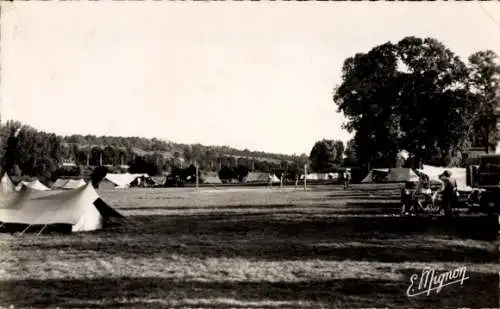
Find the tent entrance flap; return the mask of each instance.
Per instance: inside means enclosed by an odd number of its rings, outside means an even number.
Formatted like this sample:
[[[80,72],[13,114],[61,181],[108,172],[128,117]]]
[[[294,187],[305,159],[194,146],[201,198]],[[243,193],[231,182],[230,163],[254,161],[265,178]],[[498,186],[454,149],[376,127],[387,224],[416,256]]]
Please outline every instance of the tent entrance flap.
[[[125,218],[124,216],[117,211],[112,208],[105,202],[100,198],[97,198],[94,202],[94,204],[97,209],[101,215],[104,219],[113,218],[118,218],[122,219]]]

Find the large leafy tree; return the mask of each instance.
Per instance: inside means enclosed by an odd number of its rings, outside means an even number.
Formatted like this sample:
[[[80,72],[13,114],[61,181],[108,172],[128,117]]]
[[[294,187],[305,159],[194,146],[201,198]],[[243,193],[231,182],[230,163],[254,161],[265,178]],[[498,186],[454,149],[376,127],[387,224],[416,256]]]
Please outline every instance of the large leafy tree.
[[[473,106],[468,87],[468,71],[466,65],[456,55],[440,42],[431,38],[422,39],[414,37],[407,37],[395,44],[389,42],[375,47],[367,53],[360,53],[345,60],[342,70],[342,82],[336,89],[333,100],[348,119],[344,126],[350,132],[355,131],[354,141],[357,155],[359,160],[380,165],[390,166],[395,164],[398,152],[403,148],[418,158],[437,156],[443,159],[467,143]]]
[[[500,66],[498,62],[498,55],[492,51],[488,50],[474,53],[469,58],[469,64],[471,88],[475,96],[477,106],[475,110],[475,117],[473,125],[473,140],[474,144],[483,146],[487,152],[494,149],[498,140],[497,123],[497,110],[500,106]]]

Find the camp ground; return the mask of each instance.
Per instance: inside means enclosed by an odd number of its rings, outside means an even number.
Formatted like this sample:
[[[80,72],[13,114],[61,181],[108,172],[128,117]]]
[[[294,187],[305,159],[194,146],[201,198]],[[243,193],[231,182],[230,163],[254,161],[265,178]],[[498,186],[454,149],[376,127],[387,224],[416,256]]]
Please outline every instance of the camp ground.
[[[1,5],[0,204],[0,309],[211,309],[484,308],[499,308],[500,232],[500,1],[467,1],[430,4],[399,1],[388,6],[361,0],[356,3],[326,1],[319,3],[237,1],[209,4],[186,1],[123,1],[107,5],[104,1],[4,1]]]

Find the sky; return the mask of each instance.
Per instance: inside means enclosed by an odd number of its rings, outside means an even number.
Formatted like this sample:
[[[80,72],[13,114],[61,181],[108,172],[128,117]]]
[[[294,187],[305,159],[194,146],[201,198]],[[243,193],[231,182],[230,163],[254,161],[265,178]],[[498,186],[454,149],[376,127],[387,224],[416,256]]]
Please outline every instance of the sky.
[[[314,143],[323,138],[347,141],[352,135],[340,128],[345,119],[332,100],[333,88],[341,82],[341,70],[344,60],[359,52],[368,52],[372,47],[392,40],[394,44],[406,36],[435,37],[464,59],[474,51],[490,49],[500,54],[500,2],[436,2],[432,3],[362,2],[171,2],[80,2],[26,2],[2,3],[0,109],[2,120],[15,119],[41,130],[62,134],[85,134],[154,137],[182,143],[200,143],[206,145],[227,145],[237,148],[291,154],[309,153]]]

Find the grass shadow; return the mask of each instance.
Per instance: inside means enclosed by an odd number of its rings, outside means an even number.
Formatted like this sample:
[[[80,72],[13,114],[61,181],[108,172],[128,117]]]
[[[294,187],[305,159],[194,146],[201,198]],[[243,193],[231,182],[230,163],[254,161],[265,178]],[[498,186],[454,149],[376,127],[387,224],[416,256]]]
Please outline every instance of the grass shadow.
[[[419,261],[498,262],[498,250],[453,245],[444,243],[437,245],[427,244],[425,236],[443,235],[452,239],[464,239],[495,240],[499,223],[487,217],[454,218],[398,217],[356,217],[297,219],[274,219],[272,214],[234,217],[226,214],[212,215],[173,216],[138,216],[134,221],[143,223],[134,227],[123,226],[97,232],[77,242],[39,242],[19,244],[22,248],[32,250],[71,250],[82,253],[116,256],[127,258],[160,257],[174,254],[202,258],[213,257],[242,258],[266,260],[302,260],[306,259],[347,260],[392,262]]]
[[[193,306],[205,308],[249,308],[253,307],[266,308],[276,307],[273,302],[287,302],[286,307],[305,308],[317,308],[321,306],[327,306],[331,308],[388,307],[407,307],[420,308],[495,307],[498,303],[498,283],[495,275],[470,273],[471,279],[465,282],[464,286],[454,285],[445,287],[439,294],[435,295],[410,298],[405,296],[410,280],[391,281],[367,279],[342,279],[319,281],[291,282],[216,282],[182,281],[160,278],[131,278],[127,277],[115,278],[47,280],[16,280],[0,282],[0,301],[4,306],[14,305],[18,307],[45,308],[51,306],[62,308],[161,308],[167,306],[171,308],[189,307]],[[412,273],[418,273],[422,270],[407,270],[408,279]]]

